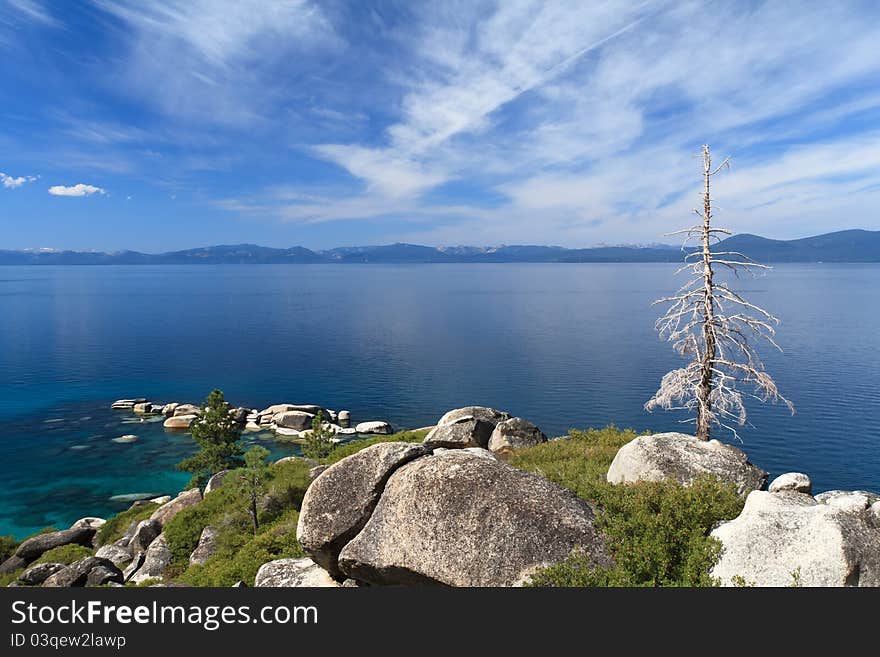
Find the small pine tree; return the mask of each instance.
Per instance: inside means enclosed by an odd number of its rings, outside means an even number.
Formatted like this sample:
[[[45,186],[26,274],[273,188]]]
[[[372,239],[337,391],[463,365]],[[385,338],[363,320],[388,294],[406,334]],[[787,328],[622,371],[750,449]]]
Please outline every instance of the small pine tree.
[[[263,446],[254,445],[244,455],[245,467],[239,471],[239,480],[240,488],[246,499],[248,512],[252,520],[253,532],[256,536],[259,526],[257,503],[261,495],[265,492],[268,481],[271,477],[271,473],[265,460],[269,453]]]
[[[193,439],[200,448],[196,454],[178,463],[176,468],[193,474],[188,487],[202,486],[214,474],[223,470],[239,468],[244,463],[242,459],[242,448],[240,440],[241,429],[229,412],[229,405],[224,399],[222,391],[215,389],[210,393],[202,410],[201,417],[192,424],[191,433]]]
[[[335,446],[331,439],[335,434],[329,427],[325,427],[323,421],[323,414],[320,410],[313,420],[311,433],[307,436],[306,441],[302,448],[302,455],[308,458],[319,459],[327,457],[332,451]]]

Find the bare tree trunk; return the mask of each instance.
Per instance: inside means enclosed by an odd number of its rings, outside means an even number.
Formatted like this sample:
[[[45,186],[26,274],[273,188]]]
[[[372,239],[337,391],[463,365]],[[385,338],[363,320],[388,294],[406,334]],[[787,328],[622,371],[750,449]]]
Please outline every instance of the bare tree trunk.
[[[697,406],[696,437],[702,440],[709,440],[711,423],[711,401],[710,397],[713,385],[713,366],[716,356],[716,348],[715,319],[712,258],[710,242],[711,199],[710,194],[711,154],[708,146],[703,146],[704,178],[704,201],[702,235],[703,282],[702,314],[703,324],[702,328],[705,350],[700,359],[700,378],[697,393]]]
[[[250,514],[252,518],[253,533],[255,536],[258,532],[258,519],[257,498],[254,494],[251,497],[251,503]]]

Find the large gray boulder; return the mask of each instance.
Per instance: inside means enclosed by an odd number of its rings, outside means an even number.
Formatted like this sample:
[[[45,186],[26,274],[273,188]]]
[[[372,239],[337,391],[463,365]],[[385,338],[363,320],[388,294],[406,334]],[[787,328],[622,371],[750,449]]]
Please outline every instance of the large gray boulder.
[[[393,427],[390,423],[383,421],[370,421],[357,424],[354,431],[359,434],[388,435],[394,433]]]
[[[118,567],[132,560],[132,552],[125,547],[111,544],[100,547],[95,553],[96,557],[107,559]]]
[[[204,491],[204,496],[217,489],[223,482],[226,477],[230,472],[230,470],[223,470],[211,476],[206,485]]]
[[[488,449],[494,453],[506,453],[520,448],[534,446],[546,442],[548,438],[537,426],[525,419],[516,417],[499,422],[495,427],[488,443]]]
[[[341,585],[333,579],[330,574],[308,558],[301,558],[297,559],[281,559],[265,563],[261,566],[256,575],[254,585],[256,587],[337,587]]]
[[[315,415],[299,410],[292,410],[278,413],[272,419],[275,424],[280,427],[302,431],[311,428]]]
[[[214,526],[206,526],[201,533],[198,545],[192,553],[190,557],[190,564],[204,564],[216,552],[217,548],[216,540],[219,532]]]
[[[156,509],[151,516],[149,520],[157,521],[162,527],[172,518],[180,512],[186,509],[196,505],[202,501],[202,494],[198,488],[194,488],[182,492],[175,498]]]
[[[490,423],[495,426],[500,422],[511,418],[510,414],[506,412],[487,407],[479,406],[470,406],[451,410],[444,414],[437,423],[437,425],[452,424],[465,417],[473,417]]]
[[[77,544],[90,547],[96,532],[95,528],[88,526],[80,526],[75,528],[40,534],[24,541],[18,547],[12,556],[0,565],[0,574],[10,573],[33,561],[49,550],[61,546],[71,544]]]
[[[49,577],[67,567],[64,563],[41,563],[32,566],[18,576],[18,581],[21,585],[28,586],[39,586]]]
[[[807,475],[802,473],[792,472],[780,475],[769,484],[768,491],[772,493],[787,491],[792,491],[807,494],[811,494],[811,481]]]
[[[721,541],[723,547],[719,559],[711,573],[726,586],[745,584],[760,586],[815,586],[826,587],[857,586],[880,586],[880,518],[874,513],[869,496],[859,492],[842,493],[822,500],[789,489],[778,492],[753,491],[748,495],[742,513],[734,520],[721,524],[710,535]]]
[[[452,422],[440,424],[430,431],[424,440],[424,444],[432,448],[463,448],[474,447],[487,448],[495,426],[490,422],[471,416],[463,416]]]
[[[202,409],[198,406],[191,404],[180,404],[176,406],[173,412],[173,416],[177,417],[191,415],[199,415],[202,413]]]
[[[332,465],[313,481],[306,491],[302,504],[297,529],[297,539],[314,561],[332,574],[338,574],[337,557],[340,551],[361,529],[369,518],[391,474],[402,465],[429,452],[424,445],[416,443],[388,442],[370,446]]]
[[[129,553],[134,554],[145,552],[162,530],[162,525],[156,520],[150,519],[146,519],[137,523],[131,536],[126,545]]]
[[[763,489],[769,474],[751,463],[744,452],[732,446],[723,444],[715,440],[703,441],[689,435],[673,432],[638,437],[620,448],[607,473],[607,481],[611,483],[631,483],[637,481],[650,481],[673,480],[687,486],[702,475],[714,475],[723,481],[733,484],[739,494],[744,495],[753,490]]]
[[[109,560],[93,556],[83,558],[56,572],[48,577],[43,581],[42,586],[47,588],[64,587],[82,587],[89,583],[90,574],[96,569],[100,570],[92,579],[92,585],[98,585],[93,582],[99,582],[103,584],[113,581],[119,583],[123,582],[122,572]]]
[[[378,585],[442,584],[454,586],[507,586],[520,584],[539,567],[561,561],[578,547],[597,565],[608,565],[611,561],[602,538],[593,523],[592,507],[569,491],[536,474],[520,471],[497,459],[485,449],[444,450],[402,466],[390,478],[367,524],[342,550],[338,559],[340,571],[357,580]],[[329,475],[329,470],[316,480],[313,487]]]
[[[196,414],[184,414],[182,415],[176,415],[166,418],[163,423],[163,428],[174,430],[187,430],[198,417]]]
[[[172,559],[172,555],[167,543],[164,533],[158,536],[150,545],[144,555],[143,563],[130,578],[130,581],[138,583],[151,579],[161,579],[165,571],[170,564]]]

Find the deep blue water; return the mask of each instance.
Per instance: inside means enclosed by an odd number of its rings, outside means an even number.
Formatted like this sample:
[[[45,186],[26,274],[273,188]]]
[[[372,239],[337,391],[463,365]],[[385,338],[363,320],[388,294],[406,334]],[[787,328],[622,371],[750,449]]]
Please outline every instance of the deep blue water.
[[[680,415],[642,410],[663,373],[679,364],[678,357],[652,331],[659,310],[649,302],[676,289],[675,266],[656,264],[457,264],[453,265],[0,267],[0,532],[22,536],[48,525],[65,526],[80,516],[110,514],[128,506],[108,501],[113,494],[177,492],[188,478],[172,466],[192,449],[189,436],[165,433],[160,423],[127,423],[131,415],[108,410],[115,398],[141,396],[158,401],[200,401],[215,386],[236,404],[260,407],[277,402],[314,403],[352,411],[353,420],[386,419],[401,428],[424,427],[448,409],[476,403],[498,407],[532,420],[553,436],[575,427],[615,425],[657,430],[681,430]],[[799,411],[792,418],[783,406],[750,406],[751,427],[741,431],[742,446],[756,463],[775,474],[798,469],[811,475],[816,491],[837,488],[880,490],[880,308],[880,266],[780,264],[767,277],[739,282],[738,288],[783,319],[777,336],[785,355],[763,348],[767,368]],[[129,432],[140,436],[135,444],[116,444],[110,439]],[[294,448],[273,448],[277,456]]]

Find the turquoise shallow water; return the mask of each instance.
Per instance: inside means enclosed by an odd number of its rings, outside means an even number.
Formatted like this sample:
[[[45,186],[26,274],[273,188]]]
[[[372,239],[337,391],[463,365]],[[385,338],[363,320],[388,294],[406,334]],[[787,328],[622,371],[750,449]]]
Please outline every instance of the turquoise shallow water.
[[[351,409],[354,420],[385,419],[402,428],[425,426],[449,408],[476,403],[499,407],[532,420],[553,436],[575,427],[618,425],[659,430],[680,430],[679,415],[643,411],[662,374],[680,362],[652,330],[658,311],[649,301],[675,290],[674,266],[659,264],[499,264],[495,265],[403,265],[52,267],[0,267],[0,533],[27,534],[48,525],[65,526],[81,516],[109,514],[128,505],[108,500],[116,494],[176,492],[188,478],[172,466],[193,448],[187,435],[165,433],[160,423],[127,423],[133,416],[108,409],[114,398],[141,396],[160,401],[197,401],[218,386],[233,403],[256,407],[285,401]],[[751,459],[774,474],[792,470],[808,472],[816,489],[853,488],[880,490],[880,334],[877,330],[880,270],[876,265],[816,265],[778,265],[766,278],[740,281],[736,287],[783,319],[778,336],[786,354],[763,350],[768,369],[799,410],[793,418],[781,407],[751,405],[752,427],[740,432]],[[140,438],[133,444],[117,444],[111,439],[132,432]],[[294,451],[269,444],[277,455]]]

